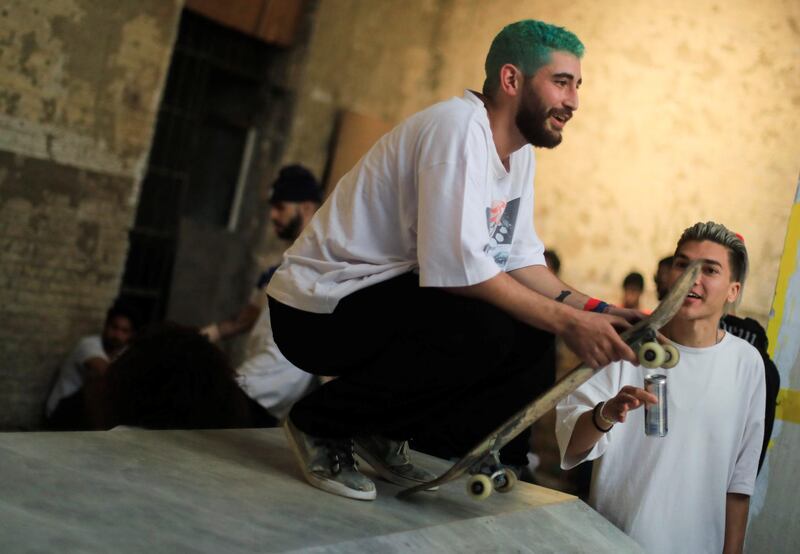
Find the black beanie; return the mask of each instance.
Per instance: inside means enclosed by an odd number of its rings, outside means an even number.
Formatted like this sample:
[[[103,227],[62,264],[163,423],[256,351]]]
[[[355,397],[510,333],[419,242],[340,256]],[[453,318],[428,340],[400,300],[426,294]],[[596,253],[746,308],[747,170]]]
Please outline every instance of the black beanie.
[[[269,200],[270,203],[284,202],[298,202],[309,201],[321,203],[321,193],[320,186],[311,172],[301,165],[290,165],[281,169],[278,177],[273,184],[271,194]]]

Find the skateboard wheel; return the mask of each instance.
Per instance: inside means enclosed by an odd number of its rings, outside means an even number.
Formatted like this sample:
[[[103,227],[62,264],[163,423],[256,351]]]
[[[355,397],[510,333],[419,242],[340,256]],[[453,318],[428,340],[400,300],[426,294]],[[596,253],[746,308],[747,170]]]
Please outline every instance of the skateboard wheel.
[[[661,367],[665,369],[670,369],[676,366],[680,358],[679,350],[674,346],[670,344],[666,344],[661,346],[665,352],[665,360],[662,364]]]
[[[495,487],[495,490],[499,493],[506,493],[511,491],[516,483],[518,479],[514,471],[506,470],[502,476],[504,482],[500,485]]]
[[[664,362],[666,355],[663,347],[659,344],[655,342],[647,342],[640,347],[638,353],[639,363],[644,367],[650,369],[661,366]]]
[[[490,496],[493,489],[491,479],[486,475],[480,473],[469,478],[467,482],[467,492],[474,500],[482,500],[487,498]]]

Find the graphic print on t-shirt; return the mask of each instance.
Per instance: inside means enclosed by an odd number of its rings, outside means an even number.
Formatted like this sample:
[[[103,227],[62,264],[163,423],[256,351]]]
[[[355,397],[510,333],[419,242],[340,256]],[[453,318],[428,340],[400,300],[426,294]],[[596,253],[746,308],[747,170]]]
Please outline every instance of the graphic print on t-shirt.
[[[520,201],[520,197],[510,201],[500,200],[493,201],[491,207],[486,210],[489,239],[484,251],[493,258],[495,262],[501,269],[505,269],[510,254]]]

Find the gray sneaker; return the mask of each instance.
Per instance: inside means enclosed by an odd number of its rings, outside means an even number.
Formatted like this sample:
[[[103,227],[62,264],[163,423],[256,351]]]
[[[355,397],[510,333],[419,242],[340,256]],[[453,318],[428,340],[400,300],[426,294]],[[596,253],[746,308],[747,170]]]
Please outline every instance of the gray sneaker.
[[[342,496],[362,500],[373,500],[377,497],[375,484],[368,478],[359,472],[353,456],[353,442],[348,439],[323,439],[310,436],[297,429],[287,417],[284,426],[289,444],[298,460],[305,478],[311,485],[328,492]]]
[[[368,436],[355,439],[355,450],[358,455],[371,465],[380,477],[394,484],[406,487],[415,486],[435,479],[436,475],[422,468],[412,465],[409,454],[409,446],[407,441],[395,441],[376,436]],[[437,486],[427,490],[438,490]]]

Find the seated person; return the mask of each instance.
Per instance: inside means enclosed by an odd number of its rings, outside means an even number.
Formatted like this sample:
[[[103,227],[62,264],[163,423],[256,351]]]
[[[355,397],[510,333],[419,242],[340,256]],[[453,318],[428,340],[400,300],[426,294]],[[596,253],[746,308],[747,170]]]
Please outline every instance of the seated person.
[[[744,541],[750,497],[753,491],[764,431],[765,384],[763,362],[753,345],[719,328],[720,317],[739,300],[749,265],[744,242],[722,225],[710,222],[697,224],[685,230],[678,242],[668,284],[672,284],[692,260],[703,260],[702,270],[676,316],[660,331],[681,352],[678,364],[672,369],[646,370],[623,361],[607,366],[557,405],[556,431],[564,470],[588,460],[596,460],[589,503],[650,552],[740,552]],[[657,397],[642,390],[645,371],[668,375],[668,434],[662,438],[644,435],[644,403],[655,403]]]
[[[85,336],[78,343],[61,367],[45,406],[46,427],[53,430],[83,430],[104,428],[99,403],[104,392],[103,382],[109,362],[122,352],[134,336],[139,326],[139,315],[132,307],[118,300],[107,312],[102,334]]]
[[[158,429],[192,429],[249,427],[250,423],[245,396],[236,384],[233,371],[221,350],[212,344],[195,329],[167,323],[148,331],[138,338],[108,367],[109,396],[106,408],[111,424]]]

